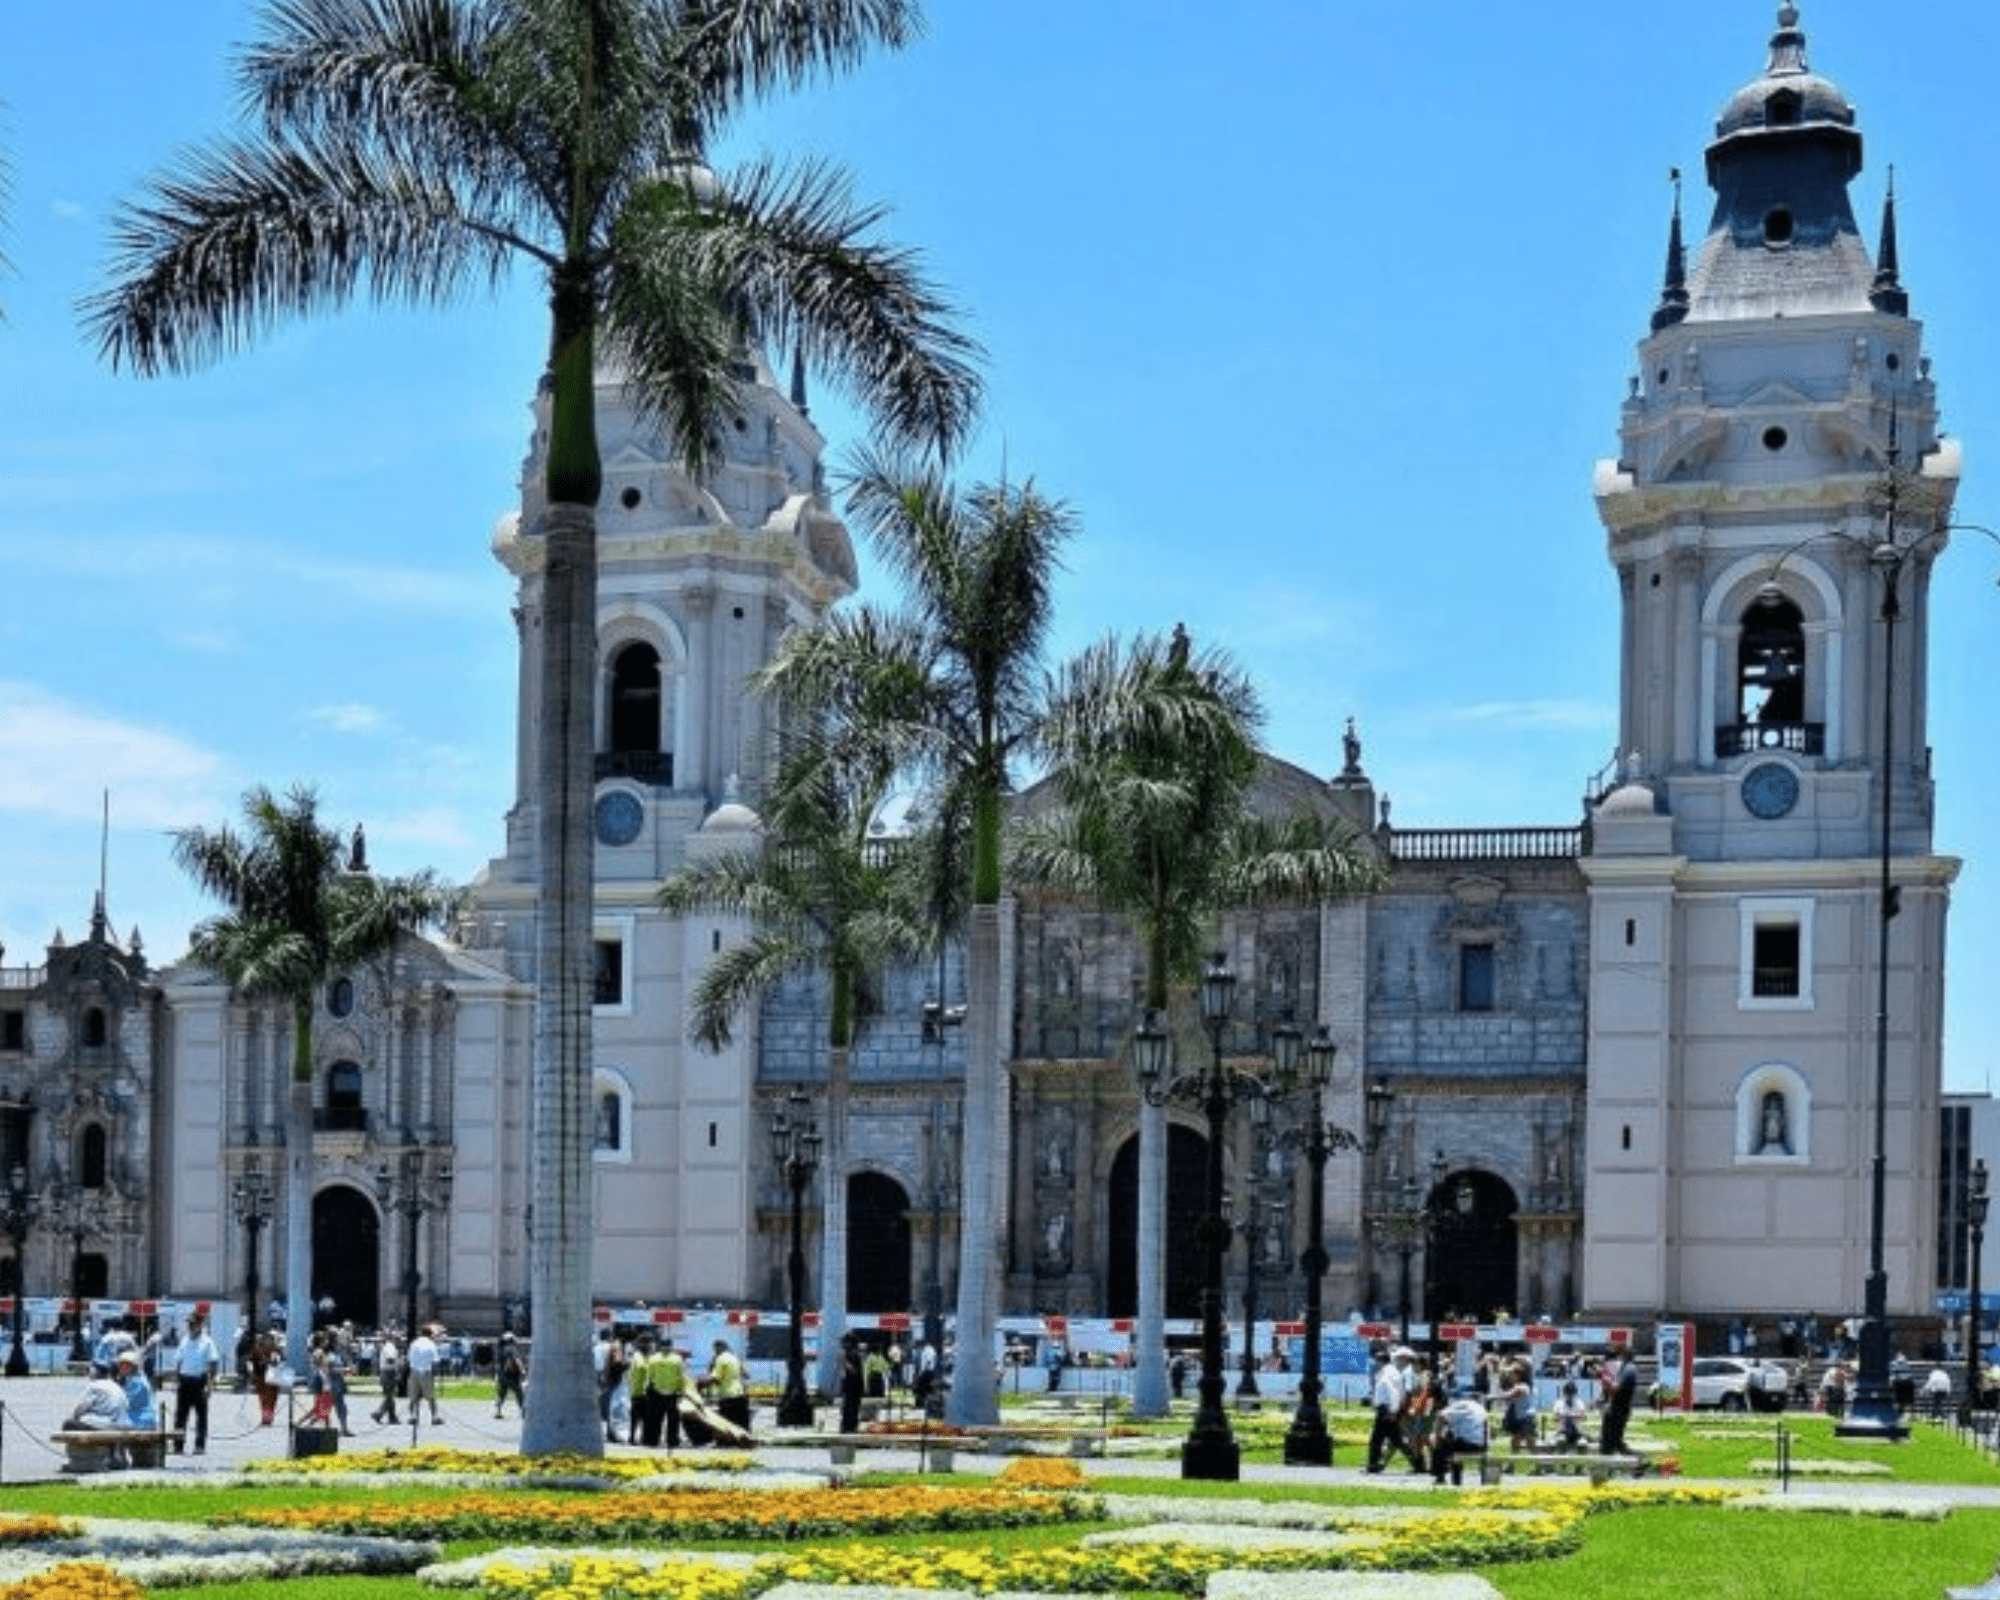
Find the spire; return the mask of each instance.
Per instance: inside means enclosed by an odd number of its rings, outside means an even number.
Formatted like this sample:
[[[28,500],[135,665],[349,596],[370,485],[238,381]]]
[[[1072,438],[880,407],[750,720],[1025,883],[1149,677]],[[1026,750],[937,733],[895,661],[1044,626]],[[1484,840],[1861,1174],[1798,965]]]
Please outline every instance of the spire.
[[[794,409],[802,416],[809,416],[804,358],[802,348],[794,347],[790,385],[790,401]]]
[[[1681,174],[1677,167],[1670,171],[1674,194],[1670,232],[1661,300],[1651,318],[1651,329],[1655,334],[1686,319],[1689,309],[1681,215]]]
[[[1777,28],[1770,41],[1770,55],[1767,70],[1767,76],[1799,74],[1809,71],[1806,60],[1806,37],[1798,27],[1799,9],[1788,1],[1778,7]]]
[[[1885,197],[1876,271],[1869,295],[1870,302],[1876,310],[1890,315],[1908,316],[1910,298],[1900,283],[1895,213],[1894,170],[1891,166],[1888,175],[1888,185]]]

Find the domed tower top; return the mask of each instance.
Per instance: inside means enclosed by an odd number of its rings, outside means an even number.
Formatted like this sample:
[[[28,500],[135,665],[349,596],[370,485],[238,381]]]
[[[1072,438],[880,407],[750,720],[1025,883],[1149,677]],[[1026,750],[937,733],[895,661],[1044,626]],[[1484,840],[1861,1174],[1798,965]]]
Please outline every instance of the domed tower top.
[[[1847,185],[1862,167],[1862,142],[1852,105],[1834,83],[1810,70],[1796,6],[1781,5],[1765,71],[1730,97],[1717,119],[1715,139],[1706,152],[1706,176],[1716,195],[1715,210],[1687,282],[1687,320],[1694,322],[1868,310],[1875,272],[1850,206]]]

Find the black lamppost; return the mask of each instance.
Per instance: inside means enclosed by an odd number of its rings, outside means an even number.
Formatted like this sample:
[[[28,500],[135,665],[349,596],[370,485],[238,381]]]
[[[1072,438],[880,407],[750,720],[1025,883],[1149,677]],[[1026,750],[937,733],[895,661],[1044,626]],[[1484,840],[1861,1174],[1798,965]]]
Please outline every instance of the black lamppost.
[[[803,1200],[819,1163],[822,1136],[811,1114],[807,1097],[801,1090],[793,1090],[783,1107],[773,1114],[770,1131],[773,1159],[791,1190],[791,1228],[788,1264],[790,1325],[788,1335],[786,1388],[778,1407],[777,1420],[782,1427],[811,1427],[815,1412],[806,1386],[803,1329],[806,1266],[803,1244]]]
[[[1287,1207],[1283,1201],[1263,1199],[1254,1182],[1249,1190],[1245,1214],[1232,1219],[1232,1226],[1245,1243],[1245,1276],[1243,1292],[1244,1322],[1244,1342],[1240,1362],[1240,1378],[1235,1392],[1239,1399],[1258,1398],[1256,1335],[1260,1278],[1264,1264],[1259,1252],[1267,1225],[1282,1231]],[[1253,1120],[1261,1130],[1269,1129],[1270,1099],[1262,1095],[1251,1101]]]
[[[71,1244],[71,1298],[74,1308],[69,1359],[74,1363],[88,1363],[91,1351],[85,1335],[85,1300],[83,1290],[85,1257],[84,1244],[99,1228],[98,1208],[91,1193],[75,1183],[59,1180],[52,1186],[49,1208],[54,1225],[69,1236]]]
[[[1970,1174],[1965,1199],[1970,1251],[1965,1390],[1960,1409],[1961,1424],[1970,1425],[1977,1402],[1982,1375],[1982,1365],[1980,1357],[1982,1312],[1981,1301],[1981,1260],[1984,1230],[1990,1202],[1987,1165],[1980,1159],[1975,1162]]]
[[[1371,1220],[1371,1232],[1378,1246],[1394,1252],[1399,1258],[1399,1290],[1400,1344],[1407,1347],[1412,1306],[1411,1258],[1428,1236],[1431,1218],[1423,1203],[1416,1178],[1410,1175],[1405,1177],[1398,1196],[1400,1203],[1380,1213]]]
[[[386,1158],[378,1166],[375,1179],[378,1198],[384,1209],[402,1216],[406,1243],[405,1266],[402,1283],[405,1299],[405,1339],[415,1338],[418,1325],[418,1293],[423,1280],[418,1263],[418,1245],[422,1218],[430,1212],[448,1209],[453,1181],[452,1159],[446,1149],[411,1146],[403,1150],[393,1164]]]
[[[30,1368],[24,1345],[25,1243],[39,1216],[40,1197],[30,1186],[27,1172],[22,1164],[16,1163],[8,1174],[6,1186],[0,1190],[0,1229],[12,1243],[14,1264],[11,1327],[12,1343],[5,1365],[5,1374],[9,1377],[27,1376]]]
[[[1142,1096],[1157,1106],[1174,1096],[1200,1105],[1208,1125],[1208,1156],[1204,1219],[1197,1230],[1203,1265],[1202,1318],[1202,1364],[1196,1418],[1182,1453],[1182,1477],[1187,1479],[1235,1481],[1240,1475],[1240,1448],[1233,1436],[1223,1404],[1223,1257],[1231,1229],[1223,1207],[1223,1143],[1227,1114],[1233,1103],[1265,1094],[1267,1085],[1257,1076],[1228,1068],[1222,1048],[1236,979],[1219,951],[1204,971],[1198,990],[1201,1018],[1211,1037],[1211,1061],[1207,1071],[1166,1078],[1168,1040],[1150,1012],[1135,1036],[1135,1062]],[[1289,1089],[1295,1072],[1300,1045],[1299,1029],[1286,1022],[1273,1030],[1272,1042],[1278,1088]]]
[[[253,1152],[246,1160],[242,1172],[232,1183],[231,1196],[234,1213],[246,1236],[245,1317],[249,1339],[253,1344],[258,1335],[258,1310],[260,1293],[259,1246],[261,1232],[271,1220],[275,1196],[268,1176],[262,1171],[259,1157]]]
[[[1363,1138],[1323,1117],[1323,1094],[1331,1080],[1337,1049],[1324,1023],[1304,1046],[1311,1113],[1303,1129],[1293,1127],[1280,1136],[1282,1142],[1300,1143],[1309,1167],[1307,1245],[1299,1261],[1306,1288],[1304,1364],[1297,1407],[1284,1441],[1283,1458],[1287,1465],[1331,1465],[1332,1445],[1321,1402],[1322,1283],[1329,1262],[1324,1242],[1324,1170],[1330,1155],[1336,1151],[1372,1152],[1379,1143],[1393,1095],[1384,1082],[1371,1083],[1366,1094],[1367,1136]]]

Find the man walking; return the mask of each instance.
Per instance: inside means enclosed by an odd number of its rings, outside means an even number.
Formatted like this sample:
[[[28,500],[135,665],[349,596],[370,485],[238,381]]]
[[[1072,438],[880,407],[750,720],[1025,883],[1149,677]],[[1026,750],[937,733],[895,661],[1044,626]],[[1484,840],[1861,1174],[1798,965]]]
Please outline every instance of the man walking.
[[[1393,1451],[1401,1447],[1401,1413],[1408,1393],[1402,1364],[1408,1353],[1400,1348],[1392,1353],[1385,1353],[1375,1373],[1372,1392],[1374,1421],[1368,1446],[1366,1472],[1379,1475]]]
[[[180,1343],[175,1356],[176,1388],[173,1450],[178,1454],[184,1452],[188,1424],[191,1416],[195,1425],[194,1454],[205,1454],[208,1433],[210,1388],[219,1368],[219,1350],[208,1330],[205,1317],[197,1312],[189,1321],[187,1333]]]
[[[398,1425],[399,1420],[397,1410],[397,1392],[402,1380],[401,1369],[401,1354],[392,1333],[385,1331],[378,1341],[375,1365],[381,1383],[382,1397],[378,1406],[371,1414],[371,1419],[378,1424]]]
[[[433,1425],[441,1425],[442,1419],[436,1396],[436,1377],[439,1358],[439,1351],[430,1326],[424,1326],[410,1342],[406,1357],[406,1367],[409,1375],[408,1398],[413,1416],[420,1415],[424,1403],[428,1401]]]

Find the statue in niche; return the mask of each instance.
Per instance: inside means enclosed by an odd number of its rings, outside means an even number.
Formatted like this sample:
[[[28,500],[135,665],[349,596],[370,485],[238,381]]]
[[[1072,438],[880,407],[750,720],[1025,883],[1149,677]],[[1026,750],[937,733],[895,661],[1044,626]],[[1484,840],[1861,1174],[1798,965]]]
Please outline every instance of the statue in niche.
[[[1044,1259],[1053,1263],[1060,1263],[1066,1258],[1067,1216],[1065,1211],[1055,1210],[1049,1213],[1043,1224],[1042,1237]]]
[[[1763,1094],[1760,1107],[1758,1137],[1753,1153],[1760,1155],[1775,1154],[1788,1156],[1794,1153],[1789,1139],[1787,1105],[1783,1091],[1773,1089]]]
[[[1044,1146],[1042,1170],[1044,1176],[1051,1179],[1060,1180],[1065,1176],[1065,1165],[1062,1146],[1062,1137],[1059,1133],[1050,1135]]]

